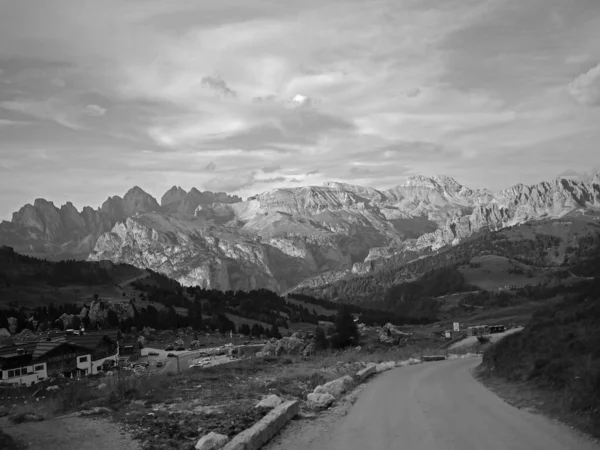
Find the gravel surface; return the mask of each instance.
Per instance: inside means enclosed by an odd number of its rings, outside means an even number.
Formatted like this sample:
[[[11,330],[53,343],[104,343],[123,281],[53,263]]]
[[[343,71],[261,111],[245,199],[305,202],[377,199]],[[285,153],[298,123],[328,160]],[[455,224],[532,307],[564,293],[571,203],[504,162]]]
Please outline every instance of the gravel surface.
[[[116,424],[105,419],[86,419],[78,417],[68,417],[38,422],[28,422],[17,425],[10,424],[5,418],[0,421],[0,426],[3,431],[32,450],[101,450],[141,450],[140,446],[129,434],[125,432]]]

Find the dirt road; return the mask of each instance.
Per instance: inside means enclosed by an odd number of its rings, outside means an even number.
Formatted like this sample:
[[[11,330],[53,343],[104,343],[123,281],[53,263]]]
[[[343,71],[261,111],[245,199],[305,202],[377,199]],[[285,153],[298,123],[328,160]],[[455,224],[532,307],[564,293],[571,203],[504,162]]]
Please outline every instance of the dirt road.
[[[409,450],[596,450],[600,448],[597,444],[575,433],[569,428],[538,415],[514,408],[503,401],[473,378],[470,370],[480,363],[480,358],[474,358],[429,363],[396,369],[384,374],[367,384],[345,416],[340,416],[325,428],[317,421],[298,421],[265,448],[269,450]]]

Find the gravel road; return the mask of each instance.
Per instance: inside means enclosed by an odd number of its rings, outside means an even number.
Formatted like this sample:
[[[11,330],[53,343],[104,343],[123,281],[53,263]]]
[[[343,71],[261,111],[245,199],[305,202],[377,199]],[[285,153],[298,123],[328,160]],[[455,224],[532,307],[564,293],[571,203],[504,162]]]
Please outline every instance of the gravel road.
[[[480,358],[435,362],[395,369],[380,376],[366,385],[359,395],[355,403],[347,412],[324,426],[320,421],[297,421],[267,446],[265,450],[396,450],[400,449],[427,450],[599,450],[599,445],[565,426],[538,415],[515,408],[507,404],[472,377],[471,370],[480,363]]]

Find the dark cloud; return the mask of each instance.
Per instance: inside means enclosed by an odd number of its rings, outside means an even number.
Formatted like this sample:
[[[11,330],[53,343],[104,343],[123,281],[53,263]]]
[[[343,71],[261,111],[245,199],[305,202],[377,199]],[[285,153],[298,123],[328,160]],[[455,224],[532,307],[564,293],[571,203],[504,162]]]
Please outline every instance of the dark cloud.
[[[212,161],[206,165],[205,168],[206,170],[210,172],[214,172],[216,169],[216,164]]]
[[[220,78],[214,77],[204,77],[201,81],[202,84],[207,86],[224,96],[236,97],[237,96],[236,92],[229,88],[225,82],[225,81]]]
[[[269,165],[271,166],[266,166],[261,169],[264,173],[272,173],[277,171],[281,169],[281,166],[279,165]]]
[[[371,170],[365,167],[355,167],[357,166],[350,168],[350,173],[354,175],[365,175],[370,174],[373,172]]]
[[[319,173],[321,171],[317,170],[314,170],[307,172],[306,175],[309,176],[315,175]]]

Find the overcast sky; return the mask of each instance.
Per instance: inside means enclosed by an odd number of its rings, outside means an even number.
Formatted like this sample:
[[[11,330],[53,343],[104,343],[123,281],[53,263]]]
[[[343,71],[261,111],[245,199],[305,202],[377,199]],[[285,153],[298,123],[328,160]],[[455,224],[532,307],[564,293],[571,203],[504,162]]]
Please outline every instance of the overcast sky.
[[[0,218],[9,218],[11,212],[38,197],[96,207],[109,195],[122,194],[136,184],[158,198],[172,185],[224,191],[246,196],[280,186],[318,185],[330,179],[388,189],[413,174],[446,174],[471,187],[503,188],[519,182],[532,183],[570,171],[587,172],[600,166],[600,0],[303,0],[0,0]]]

